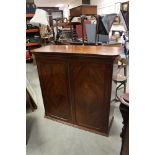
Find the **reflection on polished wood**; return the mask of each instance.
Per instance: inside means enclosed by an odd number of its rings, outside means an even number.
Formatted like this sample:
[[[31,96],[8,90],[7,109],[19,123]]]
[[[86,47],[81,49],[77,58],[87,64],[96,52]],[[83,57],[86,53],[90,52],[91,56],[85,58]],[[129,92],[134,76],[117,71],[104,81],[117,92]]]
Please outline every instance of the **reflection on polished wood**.
[[[73,45],[51,45],[47,46],[44,46],[40,48],[33,50],[33,53],[37,54],[38,53],[46,53],[55,54],[53,53],[60,54],[58,53],[63,54],[74,54],[87,55],[91,56],[92,55],[101,57],[102,56],[110,56],[114,57],[119,55],[120,53],[120,51],[122,47],[108,46],[89,46]]]
[[[120,51],[119,47],[90,46],[63,45],[49,45],[32,51],[35,55],[36,59],[40,82],[43,98],[45,110],[45,116],[48,118],[55,119],[80,128],[86,129],[90,131],[104,135],[108,135],[110,126],[113,119],[113,115],[110,104],[111,94],[112,77],[113,69],[113,65],[115,57],[119,55]]]

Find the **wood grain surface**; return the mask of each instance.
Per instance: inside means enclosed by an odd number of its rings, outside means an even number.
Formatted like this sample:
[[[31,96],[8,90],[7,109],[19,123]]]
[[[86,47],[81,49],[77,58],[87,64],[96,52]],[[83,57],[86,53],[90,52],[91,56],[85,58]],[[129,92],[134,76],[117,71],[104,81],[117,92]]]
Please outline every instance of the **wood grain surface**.
[[[119,55],[120,53],[120,49],[121,51],[122,47],[112,46],[89,46],[73,45],[50,45],[46,46],[43,47],[39,48],[38,48],[32,51],[32,53],[36,53],[34,54],[41,53],[51,53],[55,54],[53,53],[60,54],[58,53],[63,54],[76,54],[87,55],[106,56],[114,56],[114,57]]]
[[[112,79],[114,58],[120,53],[119,48],[107,47],[88,46],[84,46],[66,45],[68,46],[60,45],[50,45],[32,51],[36,57],[37,66],[39,75],[40,82],[45,110],[45,117],[52,118],[58,120],[78,126],[93,132],[97,133],[101,133],[104,135],[108,135],[109,131],[109,127],[111,126],[112,116],[110,116],[111,106],[110,102],[111,96]]]

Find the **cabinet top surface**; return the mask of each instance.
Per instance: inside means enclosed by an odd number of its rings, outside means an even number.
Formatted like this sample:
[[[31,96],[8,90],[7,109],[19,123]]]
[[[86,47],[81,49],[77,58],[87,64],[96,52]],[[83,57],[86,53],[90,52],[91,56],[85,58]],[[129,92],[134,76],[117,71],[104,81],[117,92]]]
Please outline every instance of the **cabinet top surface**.
[[[120,53],[122,49],[122,47],[112,46],[91,46],[75,45],[50,45],[46,46],[32,50],[32,53],[37,54],[39,53],[50,54],[48,53],[53,54],[74,54],[87,55],[108,56],[116,56],[120,55]]]

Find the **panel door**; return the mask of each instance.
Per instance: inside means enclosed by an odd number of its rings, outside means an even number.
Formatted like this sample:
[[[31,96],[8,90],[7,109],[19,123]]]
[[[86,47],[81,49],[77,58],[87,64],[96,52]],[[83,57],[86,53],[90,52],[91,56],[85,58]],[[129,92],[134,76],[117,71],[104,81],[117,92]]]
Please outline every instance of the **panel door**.
[[[110,104],[110,98],[109,94],[111,90],[112,89],[108,87],[111,87],[111,69],[110,65],[106,64],[98,63],[87,63],[89,64],[84,63],[84,64],[77,63],[72,66],[72,76],[73,80],[72,82],[73,86],[74,98],[75,118],[77,124],[86,127],[100,131],[107,131],[108,129],[109,110]]]
[[[38,69],[42,91],[43,98],[44,102],[45,110],[46,115],[50,116],[66,121],[71,122],[71,108],[69,99],[68,80],[68,64],[59,62],[61,63],[52,62],[49,60],[44,61],[38,60],[37,65],[38,65]]]

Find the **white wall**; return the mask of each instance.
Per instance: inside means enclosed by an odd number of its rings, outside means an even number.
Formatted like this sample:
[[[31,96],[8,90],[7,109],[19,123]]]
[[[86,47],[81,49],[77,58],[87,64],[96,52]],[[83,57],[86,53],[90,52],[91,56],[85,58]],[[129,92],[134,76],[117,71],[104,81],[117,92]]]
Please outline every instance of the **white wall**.
[[[120,9],[120,3],[127,1],[129,0],[91,0],[91,5],[97,5],[97,14],[101,15],[105,14],[116,13],[118,14]]]
[[[57,7],[58,4],[64,4],[63,6],[58,9],[63,10],[64,17],[67,17],[68,18],[70,13],[69,10],[70,9],[78,6],[82,4],[82,0],[34,0],[35,3],[37,7]]]
[[[101,15],[114,13],[119,14],[120,10],[120,3],[125,2],[130,0],[91,0],[91,5],[97,5],[97,14]],[[113,25],[111,28],[111,30],[109,34],[109,37],[111,37],[112,30],[120,30],[125,31],[125,28],[123,24],[122,25],[122,21],[120,25]]]
[[[63,13],[64,17],[68,17],[69,15],[69,10],[68,5],[70,0],[34,0],[35,3],[37,7],[58,7],[60,8],[58,9],[63,10]],[[63,4],[63,6],[59,7],[59,6],[59,4]]]
[[[76,7],[82,4],[82,0],[69,0],[69,9],[72,8]]]
[[[69,2],[69,0],[34,0],[34,1],[36,5],[36,6],[41,7],[56,7],[57,4],[66,4],[66,6]]]
[[[69,8],[72,8],[78,6],[82,4],[82,0],[34,0],[35,4],[39,7],[54,7],[58,4],[62,4],[69,5]]]

